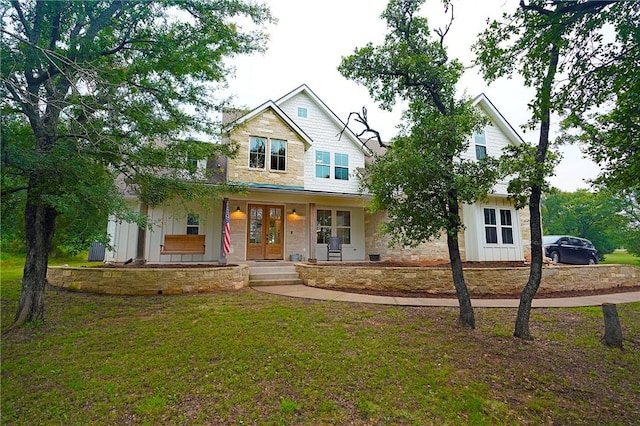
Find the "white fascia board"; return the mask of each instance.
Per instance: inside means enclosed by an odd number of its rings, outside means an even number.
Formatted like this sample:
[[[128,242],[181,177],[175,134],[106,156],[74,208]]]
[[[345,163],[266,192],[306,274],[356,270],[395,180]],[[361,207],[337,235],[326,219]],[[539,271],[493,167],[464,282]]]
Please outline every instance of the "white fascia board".
[[[361,150],[365,155],[370,156],[373,154],[371,150],[363,144],[350,128],[346,126],[344,122],[305,84],[302,85],[288,93],[276,101],[276,104],[280,104],[285,102],[300,93],[305,92],[325,113],[336,125],[345,130],[342,134],[347,136],[351,142]]]
[[[311,147],[314,141],[273,101],[269,100],[251,111],[225,126],[222,128],[223,133],[228,133],[234,128],[256,117],[269,108],[273,109],[276,114],[296,133],[301,137],[307,148]]]
[[[479,106],[486,112],[493,122],[508,138],[513,145],[519,145],[525,142],[511,125],[497,109],[485,94],[482,93],[473,99],[473,106]]]

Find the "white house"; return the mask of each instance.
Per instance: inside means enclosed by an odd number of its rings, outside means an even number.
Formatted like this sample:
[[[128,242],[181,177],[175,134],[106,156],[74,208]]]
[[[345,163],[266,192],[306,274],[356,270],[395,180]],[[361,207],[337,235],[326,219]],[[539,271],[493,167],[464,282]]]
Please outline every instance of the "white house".
[[[147,209],[154,229],[140,233],[134,224],[110,222],[109,227],[113,248],[106,256],[107,261],[122,262],[132,258],[141,258],[152,263],[201,262],[218,261],[221,257],[225,203],[229,207],[230,249],[225,260],[235,263],[250,260],[278,261],[292,258],[327,260],[327,241],[331,235],[342,237],[344,261],[365,260],[370,253],[380,254],[382,258],[425,259],[448,259],[445,239],[431,241],[416,248],[387,248],[386,239],[378,234],[378,222],[385,219],[382,213],[371,214],[366,210],[370,198],[359,191],[356,170],[364,167],[372,152],[348,129],[340,135],[345,125],[308,86],[302,85],[275,101],[268,101],[250,111],[236,115],[222,130],[222,143],[238,143],[240,153],[234,158],[211,162],[210,166],[219,168],[228,183],[245,186],[247,190],[243,196],[231,195],[223,201],[213,199],[207,209],[194,205],[191,213],[185,214],[169,205]],[[531,252],[528,237],[528,212],[515,210],[506,196],[505,183],[496,186],[496,190],[486,203],[461,206],[465,228],[461,236],[461,251],[465,260],[523,260]],[[474,135],[465,156],[499,155],[503,146],[522,143],[520,137],[484,95],[480,95],[473,102],[488,115],[490,122],[481,134]]]

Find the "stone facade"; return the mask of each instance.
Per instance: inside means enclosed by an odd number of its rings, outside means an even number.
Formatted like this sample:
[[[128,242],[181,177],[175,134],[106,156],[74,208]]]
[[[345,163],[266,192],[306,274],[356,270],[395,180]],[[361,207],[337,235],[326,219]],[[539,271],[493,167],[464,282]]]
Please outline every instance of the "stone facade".
[[[402,290],[447,295],[455,294],[450,268],[391,267],[371,266],[319,265],[297,264],[296,269],[306,285],[314,287],[325,288],[334,287],[373,290]],[[596,290],[618,287],[632,287],[640,284],[640,268],[624,265],[563,266],[544,267],[542,281],[538,293],[550,293],[562,291]],[[466,268],[464,272],[465,280],[471,295],[508,294],[519,294],[528,280],[529,267],[515,268]]]
[[[531,218],[530,212],[528,207],[523,208],[518,211],[520,218],[520,229],[523,248],[524,256],[524,260],[531,262],[531,230],[530,226]]]
[[[415,247],[410,247],[398,246],[390,247],[389,244],[391,237],[382,233],[380,229],[380,224],[386,220],[386,213],[382,212],[377,212],[373,213],[365,213],[365,232],[366,252],[369,254],[380,254],[382,259],[392,259],[402,261],[443,260],[449,260],[447,241],[445,233],[441,235]],[[462,230],[458,235],[459,241],[460,254],[463,261],[465,260],[465,247],[464,234]]]
[[[266,184],[278,186],[304,188],[304,143],[297,134],[282,121],[273,110],[269,108],[259,115],[234,129],[230,137],[231,142],[236,144],[239,148],[238,155],[234,158],[228,160],[228,180],[232,182]],[[287,150],[285,171],[271,171],[269,167],[269,144],[267,145],[265,169],[249,169],[249,153],[250,145],[249,141],[251,136],[282,140],[287,141]]]
[[[248,286],[249,276],[249,269],[247,265],[205,268],[90,268],[72,267],[49,267],[47,277],[49,284],[71,290],[102,294],[121,295],[145,295],[168,294],[199,293],[211,292],[223,290],[237,290]]]

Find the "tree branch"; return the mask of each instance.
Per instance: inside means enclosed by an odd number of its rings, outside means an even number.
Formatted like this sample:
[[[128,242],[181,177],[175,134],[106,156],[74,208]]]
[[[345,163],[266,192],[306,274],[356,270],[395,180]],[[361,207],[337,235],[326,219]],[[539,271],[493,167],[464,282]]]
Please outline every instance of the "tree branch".
[[[381,148],[386,148],[389,146],[383,142],[381,138],[380,133],[376,130],[370,127],[368,122],[367,111],[366,106],[362,106],[362,113],[356,112],[350,112],[346,122],[342,130],[338,133],[339,141],[343,133],[347,130],[349,122],[352,116],[355,116],[354,120],[362,125],[366,128],[356,135],[359,138],[366,133],[372,133],[374,136],[369,137],[366,141],[362,143],[364,147],[367,147],[367,143],[373,139],[377,140],[378,143]]]
[[[12,0],[11,3],[12,5],[15,9],[17,13],[19,19],[25,30],[25,33],[29,39],[30,37],[31,39],[33,30],[28,24],[29,24],[24,15],[21,7],[19,2],[16,0]]]
[[[541,6],[533,4],[525,4],[525,0],[520,0],[520,7],[524,10],[532,10],[537,12],[540,14],[545,15],[549,15],[553,13],[553,11],[546,9],[545,9]]]
[[[21,187],[16,187],[4,190],[3,189],[0,193],[0,196],[4,196],[12,194],[18,192],[23,191],[28,189],[28,186],[19,186]]]
[[[448,10],[449,6],[451,7],[451,17],[449,23],[445,26],[444,30],[440,29],[442,28],[434,29],[434,31],[440,38],[440,44],[444,49],[444,39],[451,27],[454,20],[454,8],[453,4],[446,4],[445,7],[445,14]],[[446,63],[446,58],[445,61]]]

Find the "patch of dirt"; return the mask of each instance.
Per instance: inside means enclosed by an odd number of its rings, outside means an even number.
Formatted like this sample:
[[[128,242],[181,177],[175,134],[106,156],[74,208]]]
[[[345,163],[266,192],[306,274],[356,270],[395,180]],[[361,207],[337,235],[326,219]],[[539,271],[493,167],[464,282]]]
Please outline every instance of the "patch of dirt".
[[[436,268],[450,268],[450,262],[443,260],[406,261],[385,260],[377,262],[335,262],[325,261],[316,263],[317,266],[333,266],[337,265],[342,266],[371,267],[413,267]],[[489,261],[485,262],[475,261],[462,262],[463,268],[506,268],[529,267],[529,264],[521,261]]]
[[[322,287],[331,290],[340,291],[350,293],[375,295],[393,297],[424,298],[445,298],[456,299],[456,294],[447,294],[402,290],[378,290],[358,289],[335,287]],[[616,287],[605,289],[596,290],[568,291],[560,291],[543,293],[537,292],[535,298],[537,299],[587,296],[631,292],[640,291],[640,285],[629,287]],[[479,294],[477,295],[471,294],[471,298],[476,299],[519,299],[520,293],[516,294]]]

